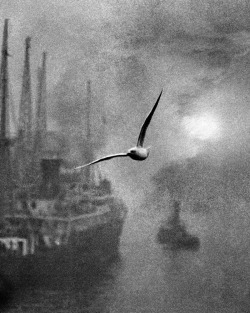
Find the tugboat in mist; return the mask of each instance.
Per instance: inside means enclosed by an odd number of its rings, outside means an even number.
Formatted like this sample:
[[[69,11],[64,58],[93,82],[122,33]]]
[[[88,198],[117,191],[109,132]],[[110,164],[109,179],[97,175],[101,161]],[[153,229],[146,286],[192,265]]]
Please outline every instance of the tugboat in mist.
[[[157,235],[157,239],[158,243],[162,244],[169,248],[174,249],[198,250],[200,245],[200,241],[198,237],[188,233],[184,224],[180,217],[181,208],[180,207],[181,203],[179,201],[175,200],[173,204],[173,212],[170,216],[159,229]]]

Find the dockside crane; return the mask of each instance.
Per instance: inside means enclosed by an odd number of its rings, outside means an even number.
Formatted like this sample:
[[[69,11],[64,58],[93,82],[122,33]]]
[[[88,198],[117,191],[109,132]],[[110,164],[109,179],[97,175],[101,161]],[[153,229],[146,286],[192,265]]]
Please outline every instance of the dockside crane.
[[[46,59],[47,57],[46,52],[43,52],[42,59],[42,67],[38,68],[37,78],[38,82],[37,89],[37,97],[36,114],[35,123],[34,146],[34,160],[38,168],[40,165],[40,160],[43,155],[47,131],[47,104],[46,81]]]
[[[2,46],[2,52],[0,76],[0,103],[1,107],[0,128],[0,185],[0,215],[4,214],[7,211],[11,208],[13,200],[13,192],[12,194],[13,186],[12,176],[11,161],[11,151],[10,149],[11,141],[8,135],[8,112],[9,114],[8,101],[9,94],[8,85],[8,26],[8,19],[5,19],[4,26]]]
[[[25,50],[24,65],[22,83],[22,87],[20,104],[19,111],[18,131],[17,142],[17,155],[16,159],[18,163],[19,180],[20,184],[27,184],[31,178],[30,175],[30,167],[32,160],[32,144],[33,140],[32,131],[32,106],[31,85],[30,62],[30,53],[29,55],[31,37],[27,37],[25,41]]]

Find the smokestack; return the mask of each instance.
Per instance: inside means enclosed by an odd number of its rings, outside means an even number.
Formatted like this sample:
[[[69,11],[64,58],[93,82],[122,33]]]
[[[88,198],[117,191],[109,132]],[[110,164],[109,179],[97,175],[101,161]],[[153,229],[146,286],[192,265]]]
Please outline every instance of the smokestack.
[[[51,199],[55,198],[59,193],[60,189],[60,179],[59,177],[60,167],[62,160],[60,159],[41,159],[42,182],[40,192],[40,196],[41,194],[42,198]]]

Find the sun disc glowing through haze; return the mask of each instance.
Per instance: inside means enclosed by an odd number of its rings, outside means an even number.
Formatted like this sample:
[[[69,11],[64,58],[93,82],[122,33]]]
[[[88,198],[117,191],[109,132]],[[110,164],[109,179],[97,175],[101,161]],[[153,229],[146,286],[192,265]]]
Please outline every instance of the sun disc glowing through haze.
[[[201,140],[214,139],[218,138],[219,134],[219,124],[216,118],[213,116],[209,114],[206,114],[202,115],[198,115],[188,116],[184,117],[183,122],[186,131],[187,131],[188,135],[194,138],[200,139]]]

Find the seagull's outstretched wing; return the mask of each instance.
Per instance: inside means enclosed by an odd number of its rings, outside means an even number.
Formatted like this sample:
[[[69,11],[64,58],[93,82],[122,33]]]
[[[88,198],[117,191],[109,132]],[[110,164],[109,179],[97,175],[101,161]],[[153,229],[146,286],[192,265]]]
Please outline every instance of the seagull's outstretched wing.
[[[140,133],[138,139],[137,145],[138,147],[142,147],[144,142],[145,137],[147,128],[149,125],[155,110],[158,104],[162,94],[163,90],[162,90],[154,106],[151,111],[148,115],[146,119],[141,128]]]
[[[81,169],[88,166],[99,162],[104,161],[117,157],[125,157],[129,155],[126,153],[117,153],[119,154],[114,154],[106,156],[107,157],[100,158],[94,161],[81,166],[76,167],[75,170],[80,169]]]

